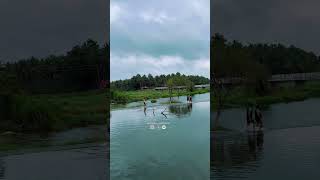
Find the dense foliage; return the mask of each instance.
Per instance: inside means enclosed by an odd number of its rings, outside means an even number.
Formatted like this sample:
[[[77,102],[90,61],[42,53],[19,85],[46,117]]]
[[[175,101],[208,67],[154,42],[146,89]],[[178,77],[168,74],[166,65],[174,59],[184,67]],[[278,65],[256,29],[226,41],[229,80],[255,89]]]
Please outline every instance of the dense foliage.
[[[174,79],[174,84],[175,86],[191,84],[196,84],[194,85],[203,84],[209,84],[209,79],[201,76],[187,75],[189,76],[183,75],[178,72],[178,73],[174,74],[162,75],[158,75],[154,76],[150,74],[146,76],[147,75],[142,75],[138,74],[129,79],[123,80],[119,80],[111,82],[111,88],[125,91],[134,90],[139,90],[143,88],[150,88],[167,86],[167,84],[168,80],[173,81]]]
[[[25,59],[19,60],[13,63],[8,63],[5,65],[1,65],[0,71],[5,72],[1,74],[9,74],[17,79],[17,83],[26,91],[32,93],[48,93],[67,92],[97,89],[102,85],[106,85],[106,82],[109,78],[108,68],[109,70],[109,47],[107,44],[102,47],[100,47],[98,43],[89,39],[81,45],[74,46],[66,55],[55,56],[57,55],[51,55],[45,58],[38,58],[32,57]]]
[[[211,40],[211,59],[215,76],[232,76],[247,75],[251,73],[250,77],[256,75],[263,73],[269,75],[274,74],[297,73],[311,72],[320,71],[320,58],[312,52],[308,52],[292,45],[287,47],[281,44],[265,44],[261,43],[253,44],[246,44],[236,41],[228,41],[222,34],[215,34]]]

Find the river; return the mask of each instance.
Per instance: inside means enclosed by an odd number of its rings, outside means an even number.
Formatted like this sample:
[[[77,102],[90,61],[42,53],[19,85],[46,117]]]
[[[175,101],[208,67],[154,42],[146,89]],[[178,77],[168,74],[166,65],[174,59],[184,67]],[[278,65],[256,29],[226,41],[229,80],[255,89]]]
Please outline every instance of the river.
[[[157,103],[152,104],[148,101],[148,106],[145,111],[143,106],[137,106],[138,103],[131,104],[126,108],[119,109],[111,111],[110,157],[110,170],[111,180],[162,180],[166,179],[183,180],[190,180],[209,179],[210,173],[210,136],[209,129],[210,94],[194,95],[192,105],[185,103],[187,98],[183,96],[175,100],[180,100],[182,103],[171,105],[165,104],[168,98],[159,99]]]
[[[211,154],[210,150],[209,117],[210,104],[209,94],[195,95],[192,106],[185,103],[180,103],[173,105],[163,104],[168,99],[160,99],[158,103],[148,105],[145,112],[143,107],[131,104],[129,107],[111,110],[111,148],[110,171],[111,179],[122,180],[130,179],[149,180],[175,179],[188,180],[209,179],[210,174],[212,179],[225,180],[247,179],[252,180],[287,179],[296,180],[304,178],[311,180],[317,180],[320,175],[320,134],[319,107],[320,99],[311,99],[299,102],[275,104],[263,110],[265,128],[263,132],[245,132],[245,109],[228,109],[223,112],[221,118],[221,125],[230,130],[211,133]],[[20,149],[0,152],[0,180],[55,180],[59,179],[78,180],[94,179],[99,180],[105,180],[109,178],[108,155],[108,144],[100,139],[107,133],[105,127],[92,127],[88,128],[80,128],[53,134],[43,137],[36,137],[32,135],[10,135],[0,136],[1,146],[11,141],[21,144],[34,144],[34,148]],[[185,101],[186,97],[180,97],[181,101]],[[44,144],[45,148],[38,146]],[[214,112],[210,115],[214,117]]]
[[[263,110],[265,131],[255,133],[245,131],[245,109],[233,109],[225,110],[222,114],[220,124],[230,130],[224,131],[220,131],[211,133],[211,179],[218,180],[234,180],[241,179],[256,180],[283,179],[298,180],[307,178],[309,180],[317,180],[320,176],[320,122],[319,117],[320,113],[319,109],[320,99],[311,99],[300,102],[282,103],[273,105],[268,108]],[[214,111],[211,116],[214,117]]]
[[[53,133],[45,136],[20,134],[8,135],[0,135],[0,141],[2,146],[6,145],[17,146],[17,148],[9,151],[0,151],[0,180],[58,180],[62,179],[75,180],[86,180],[90,179],[99,180],[105,180],[109,179],[108,152],[109,146],[106,142],[106,128],[101,126],[96,127],[78,128],[57,133]]]

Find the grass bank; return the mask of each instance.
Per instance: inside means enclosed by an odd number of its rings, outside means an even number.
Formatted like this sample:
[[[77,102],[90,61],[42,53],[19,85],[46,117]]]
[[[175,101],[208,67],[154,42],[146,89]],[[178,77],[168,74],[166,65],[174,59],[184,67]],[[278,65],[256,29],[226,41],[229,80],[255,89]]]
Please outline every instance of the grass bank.
[[[208,89],[198,89],[191,92],[186,90],[174,90],[171,95],[168,90],[160,91],[152,90],[148,90],[128,91],[114,91],[116,90],[111,91],[111,102],[114,103],[119,104],[123,104],[133,102],[141,101],[145,98],[148,100],[153,100],[161,98],[167,98],[171,96],[173,97],[190,95],[201,94],[210,92],[210,90]]]
[[[294,86],[296,87],[281,87],[271,88],[268,93],[262,96],[255,95],[254,93],[248,94],[244,87],[237,87],[229,91],[225,99],[224,108],[231,108],[244,107],[248,104],[258,104],[266,107],[272,104],[279,103],[287,103],[297,101],[301,101],[305,100],[309,98],[316,98],[320,97],[320,82],[306,82],[305,84]],[[214,110],[217,106],[216,102],[213,97],[211,100],[211,108]]]
[[[49,95],[2,95],[0,99],[0,105],[2,112],[0,110],[0,132],[12,131],[17,132],[47,132],[58,131],[78,127],[83,127],[91,125],[107,124],[107,117],[109,116],[108,107],[107,94],[105,90],[103,91],[94,91],[77,93],[73,93]]]

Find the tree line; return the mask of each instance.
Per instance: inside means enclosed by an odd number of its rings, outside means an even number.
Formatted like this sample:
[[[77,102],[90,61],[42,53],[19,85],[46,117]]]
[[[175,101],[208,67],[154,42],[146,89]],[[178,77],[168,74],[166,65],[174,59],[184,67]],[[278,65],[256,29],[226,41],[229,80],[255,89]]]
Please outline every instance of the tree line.
[[[211,39],[211,57],[213,70],[213,74],[217,77],[227,77],[240,75],[247,76],[267,76],[273,74],[303,73],[320,71],[320,57],[315,54],[316,53],[306,51],[292,45],[288,46],[278,43],[251,43],[245,44],[235,40],[229,41],[221,34],[216,33]]]
[[[154,76],[150,74],[146,75],[142,75],[138,74],[129,79],[122,80],[118,80],[111,82],[111,88],[124,91],[137,90],[139,90],[145,88],[150,88],[167,86],[171,86],[188,85],[191,83],[195,85],[202,84],[209,84],[209,79],[205,77],[196,75],[185,75],[178,72],[176,73],[174,75],[174,73],[166,75],[163,74]]]
[[[15,78],[16,81],[15,88],[18,86],[24,91],[32,93],[58,93],[65,92],[82,91],[100,88],[102,86],[106,86],[109,79],[109,53],[110,49],[108,43],[101,46],[94,40],[89,39],[81,44],[74,47],[64,55],[53,55],[43,58],[29,57],[31,58],[22,59],[17,61],[0,65],[0,81],[10,81],[10,85]]]

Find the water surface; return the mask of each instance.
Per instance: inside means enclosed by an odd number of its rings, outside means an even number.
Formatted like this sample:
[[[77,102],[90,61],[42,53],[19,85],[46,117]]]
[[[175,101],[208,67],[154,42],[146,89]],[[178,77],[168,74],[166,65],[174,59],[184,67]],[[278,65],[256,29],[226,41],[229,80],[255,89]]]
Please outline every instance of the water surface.
[[[245,109],[230,109],[223,112],[220,122],[222,126],[230,130],[211,133],[211,179],[224,180],[248,179],[256,180],[283,179],[298,180],[302,179],[317,180],[320,176],[320,122],[319,117],[320,113],[319,109],[320,99],[311,99],[309,100],[284,104],[284,103],[272,105],[270,108],[263,110],[265,129],[263,132],[249,132],[245,131]]]
[[[209,131],[209,108],[210,110],[209,94],[195,95],[193,104],[181,103],[172,105],[162,104],[153,105],[149,104],[146,110],[146,112],[142,106],[111,111],[111,131],[110,152],[111,154],[110,165],[111,180],[165,180],[188,180],[209,179],[210,170],[209,151],[210,136]],[[181,101],[186,101],[186,97],[180,97]],[[163,111],[165,115],[161,114]]]
[[[34,135],[19,134],[1,135],[0,138],[1,145],[10,145],[17,148],[9,151],[0,151],[0,180],[58,180],[62,179],[75,180],[86,180],[90,179],[99,180],[105,180],[109,179],[108,152],[108,143],[106,143],[106,128],[101,126],[97,127],[79,128],[62,132],[45,135]]]

